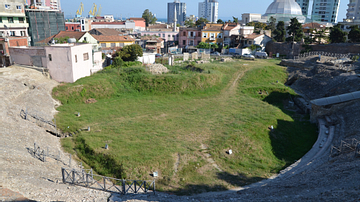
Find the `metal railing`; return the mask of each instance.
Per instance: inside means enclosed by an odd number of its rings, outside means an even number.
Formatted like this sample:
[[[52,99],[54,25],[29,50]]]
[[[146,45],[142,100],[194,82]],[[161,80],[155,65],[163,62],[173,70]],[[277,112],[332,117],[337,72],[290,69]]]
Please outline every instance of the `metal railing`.
[[[62,180],[64,184],[68,183],[69,184],[86,187],[88,188],[100,190],[108,192],[117,193],[125,195],[130,193],[135,194],[147,193],[151,191],[155,194],[155,180],[149,181],[135,180],[131,180],[119,179],[98,175],[92,173],[92,170],[88,171],[83,169],[79,170],[62,168]]]
[[[339,147],[333,146],[331,148],[331,152],[330,150],[331,156],[341,155],[339,154],[346,152],[351,152],[355,151],[355,156],[359,156],[360,154],[360,141],[354,138],[353,139],[345,141],[343,140],[341,140],[340,145]]]

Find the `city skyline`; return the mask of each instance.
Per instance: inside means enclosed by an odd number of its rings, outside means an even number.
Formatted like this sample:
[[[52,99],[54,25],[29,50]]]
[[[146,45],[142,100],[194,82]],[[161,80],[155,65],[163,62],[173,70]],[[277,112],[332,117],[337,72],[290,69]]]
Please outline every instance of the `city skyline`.
[[[94,1],[84,3],[84,12],[83,16],[87,15],[91,8],[94,3],[102,6],[102,15],[109,14],[113,15],[117,18],[140,17],[145,9],[149,9],[152,13],[156,14],[156,18],[167,18],[167,4],[173,2],[173,0],[157,0],[154,5],[154,1],[142,0],[138,0],[122,2],[116,2],[108,0],[92,0]],[[241,19],[241,13],[255,13],[264,14],[267,8],[272,2],[272,0],[258,0],[256,4],[249,4],[248,1],[242,0],[219,0],[219,19],[226,18],[230,18],[233,16]],[[85,1],[79,0],[61,0],[61,7],[66,17],[73,16],[76,14],[76,11],[79,7],[80,3]],[[187,16],[194,15],[198,16],[198,6],[199,2],[203,2],[203,0],[193,1],[185,0],[180,1],[186,3],[187,11]],[[340,5],[338,19],[339,22],[343,20],[346,16],[348,0],[343,0]],[[133,5],[138,5],[137,7]]]

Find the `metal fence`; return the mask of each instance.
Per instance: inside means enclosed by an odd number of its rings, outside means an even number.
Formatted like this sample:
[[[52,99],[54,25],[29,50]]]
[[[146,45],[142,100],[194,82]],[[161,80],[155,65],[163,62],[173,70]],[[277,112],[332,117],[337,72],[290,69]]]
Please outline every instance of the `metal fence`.
[[[59,149],[55,150],[47,146],[48,147],[41,147],[39,144],[35,143],[33,148],[27,148],[29,153],[35,158],[41,160],[39,161],[45,162],[50,161],[48,160],[53,159],[59,162],[63,163],[63,165],[71,167],[72,165],[72,156],[71,154],[67,155],[61,154],[61,152]],[[79,166],[82,167],[82,164]]]
[[[331,150],[330,152],[332,157],[335,156],[342,154],[340,153],[350,152],[354,152],[355,150],[355,156],[360,156],[360,141],[354,138],[350,140],[341,140],[340,145],[339,147],[333,146],[332,145]]]
[[[33,122],[42,127],[46,127],[51,130],[53,131],[50,131],[56,135],[56,136],[60,136],[59,135],[56,124],[56,120],[54,118],[54,122],[49,120],[51,118],[40,112],[35,110],[29,110],[27,107],[24,111],[23,108],[20,112],[20,117],[21,117],[26,120]],[[45,118],[46,117],[48,118]]]
[[[79,170],[62,168],[62,180],[64,184],[68,183],[69,184],[86,187],[88,188],[100,190],[108,192],[123,194],[123,195],[131,193],[134,194],[147,193],[151,191],[155,194],[155,180],[150,181],[132,180],[118,179],[99,175],[93,174],[92,170],[85,170],[83,169]]]

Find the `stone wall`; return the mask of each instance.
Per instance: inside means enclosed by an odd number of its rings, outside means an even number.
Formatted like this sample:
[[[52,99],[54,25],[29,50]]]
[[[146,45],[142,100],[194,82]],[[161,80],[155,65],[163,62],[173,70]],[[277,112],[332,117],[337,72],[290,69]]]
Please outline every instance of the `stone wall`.
[[[309,46],[312,48],[312,51],[319,51],[331,53],[346,54],[350,53],[353,54],[358,54],[360,51],[360,44],[348,43],[337,43],[335,44],[330,44],[312,45]],[[292,54],[292,43],[269,42],[266,47],[266,51],[269,55],[278,53],[281,55],[286,55],[288,59],[289,58],[294,55],[296,56],[300,54],[300,52],[304,49],[301,44],[296,43],[295,45],[294,43],[294,54]]]
[[[294,55],[296,56],[300,54],[302,46],[298,43],[293,43],[295,44],[289,43],[284,43],[274,42],[272,41],[267,43],[265,50],[271,58],[272,56],[272,54],[276,54],[278,53],[281,55],[286,55],[287,58],[289,58]],[[292,54],[292,53],[294,49],[294,54]]]

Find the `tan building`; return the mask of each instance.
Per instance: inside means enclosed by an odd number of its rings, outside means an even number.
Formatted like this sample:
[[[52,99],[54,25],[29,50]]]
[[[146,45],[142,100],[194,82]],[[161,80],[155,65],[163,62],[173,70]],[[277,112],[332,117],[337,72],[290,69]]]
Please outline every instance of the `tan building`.
[[[215,43],[221,45],[223,44],[223,24],[206,24],[202,30],[202,39],[201,41],[206,43],[213,44]]]

